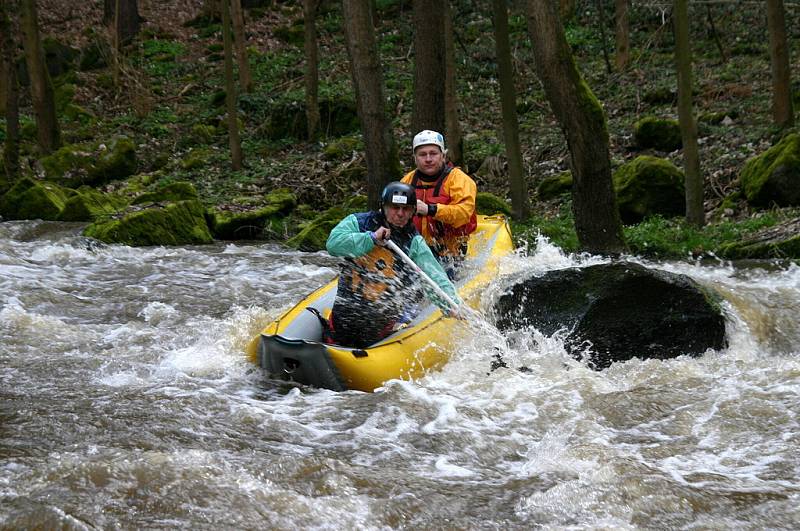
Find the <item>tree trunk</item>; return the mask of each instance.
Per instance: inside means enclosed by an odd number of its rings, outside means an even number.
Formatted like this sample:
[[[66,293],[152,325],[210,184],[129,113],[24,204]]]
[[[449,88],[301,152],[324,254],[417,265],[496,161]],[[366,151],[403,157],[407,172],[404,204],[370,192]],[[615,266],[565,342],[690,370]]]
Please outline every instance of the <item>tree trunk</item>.
[[[244,93],[251,93],[253,90],[253,82],[250,70],[248,57],[244,24],[244,16],[241,4],[241,0],[231,0],[231,11],[233,26],[234,41],[236,50],[240,85]]]
[[[555,4],[548,1],[528,0],[527,4],[529,32],[532,40],[537,72],[554,113],[559,122],[569,147],[573,179],[572,197],[576,231],[580,245],[584,250],[597,253],[614,253],[622,251],[626,248],[612,184],[608,134],[603,109],[577,70]]]
[[[386,183],[399,178],[401,170],[389,119],[386,115],[382,72],[369,4],[359,0],[343,0],[343,11],[345,23],[345,35],[356,97],[359,118],[361,122],[365,146],[365,155],[367,167],[367,192],[369,205],[379,205],[381,191]]]
[[[44,59],[44,53],[39,35],[36,0],[22,0],[20,14],[26,62],[30,78],[32,101],[37,124],[37,141],[42,152],[48,154],[61,146],[60,131],[56,113],[53,86]]]
[[[616,66],[619,71],[624,71],[628,66],[630,58],[629,21],[629,0],[615,0],[615,23],[616,53],[615,59]]]
[[[104,0],[104,9],[103,22],[115,31],[119,41],[119,45],[123,45],[129,42],[137,35],[140,29],[140,16],[138,10],[138,0]],[[118,13],[115,11],[119,9]]]
[[[689,24],[687,0],[675,0],[673,13],[675,29],[675,55],[678,86],[678,111],[683,147],[685,182],[686,212],[686,219],[688,223],[699,227],[704,225],[705,221],[703,202],[703,179],[700,169],[697,138],[697,126],[693,115],[692,92],[692,57],[689,36]]]
[[[307,128],[307,135],[309,140],[313,140],[319,134],[320,120],[320,114],[318,98],[319,81],[318,64],[318,48],[316,24],[316,16],[319,0],[304,0],[305,44],[306,71],[305,76],[305,93]]]
[[[429,129],[441,132],[446,131],[445,114],[445,86],[446,66],[445,53],[446,47],[444,30],[446,2],[442,0],[431,0],[427,2],[413,2],[414,50],[414,74],[413,87],[414,101],[411,121],[412,135],[422,130]]]
[[[459,121],[456,79],[456,69],[451,7],[450,2],[446,2],[444,34],[445,38],[445,108],[445,134],[447,142],[448,157],[451,162],[457,166],[462,166],[464,162],[463,157],[463,137]]]
[[[504,140],[509,167],[509,181],[514,219],[520,221],[526,219],[529,214],[529,209],[526,185],[524,178],[518,128],[516,108],[516,98],[508,26],[508,14],[506,0],[493,0],[493,11],[497,62],[501,97]]]
[[[16,44],[12,38],[13,32],[11,23],[9,19],[6,0],[0,0],[0,77],[4,87],[3,99],[4,112],[6,123],[3,164],[8,184],[12,185],[19,175],[19,127],[18,86],[16,66]]]
[[[224,51],[227,121],[228,125],[229,141],[233,170],[237,171],[242,169],[242,154],[238,128],[237,94],[233,66],[233,46],[229,4],[228,0],[223,0],[222,5],[222,24]]]
[[[767,11],[773,94],[773,102],[772,106],[773,118],[776,125],[782,128],[790,127],[794,122],[790,73],[789,50],[787,43],[784,4],[783,0],[766,0]]]

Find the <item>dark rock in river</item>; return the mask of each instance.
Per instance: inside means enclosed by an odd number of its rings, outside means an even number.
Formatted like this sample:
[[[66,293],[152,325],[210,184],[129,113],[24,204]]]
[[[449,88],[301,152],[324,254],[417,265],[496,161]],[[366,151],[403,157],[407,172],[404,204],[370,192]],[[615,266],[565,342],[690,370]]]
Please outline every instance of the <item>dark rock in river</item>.
[[[532,326],[548,336],[562,329],[567,329],[566,348],[577,359],[585,359],[593,369],[604,369],[614,362],[638,358],[668,359],[683,355],[699,356],[709,349],[720,349],[726,346],[725,321],[720,307],[714,297],[687,276],[646,268],[635,263],[613,263],[548,272],[544,276],[528,278],[511,286],[495,305],[499,330]]]

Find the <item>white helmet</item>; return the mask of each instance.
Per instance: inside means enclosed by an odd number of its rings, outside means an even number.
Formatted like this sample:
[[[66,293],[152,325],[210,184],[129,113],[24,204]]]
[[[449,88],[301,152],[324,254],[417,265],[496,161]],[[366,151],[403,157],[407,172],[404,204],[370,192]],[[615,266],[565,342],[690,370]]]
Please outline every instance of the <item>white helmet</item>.
[[[424,145],[435,145],[439,147],[442,152],[445,152],[444,138],[440,133],[430,130],[423,130],[413,137],[412,148],[412,152],[416,150],[417,147]]]

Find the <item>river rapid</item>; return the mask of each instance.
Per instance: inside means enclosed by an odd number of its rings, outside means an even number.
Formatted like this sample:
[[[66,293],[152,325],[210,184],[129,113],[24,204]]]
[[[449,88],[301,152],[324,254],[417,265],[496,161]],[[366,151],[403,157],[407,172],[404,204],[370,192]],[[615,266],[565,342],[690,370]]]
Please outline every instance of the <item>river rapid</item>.
[[[800,267],[789,263],[641,263],[689,276],[723,295],[730,347],[700,357],[658,361],[633,360],[596,373],[568,357],[558,336],[545,337],[533,330],[511,332],[502,337],[479,324],[445,368],[416,381],[391,381],[374,393],[301,389],[268,379],[244,357],[244,346],[265,324],[336,273],[336,260],[323,253],[303,253],[268,244],[221,243],[204,247],[140,248],[101,245],[81,237],[79,225],[36,222],[0,222],[0,529],[798,529],[800,515]],[[602,262],[592,256],[567,256],[543,240],[534,251],[508,258],[502,265],[504,276]],[[490,372],[491,359],[499,346],[509,367]],[[502,279],[484,294],[486,309],[502,290]]]

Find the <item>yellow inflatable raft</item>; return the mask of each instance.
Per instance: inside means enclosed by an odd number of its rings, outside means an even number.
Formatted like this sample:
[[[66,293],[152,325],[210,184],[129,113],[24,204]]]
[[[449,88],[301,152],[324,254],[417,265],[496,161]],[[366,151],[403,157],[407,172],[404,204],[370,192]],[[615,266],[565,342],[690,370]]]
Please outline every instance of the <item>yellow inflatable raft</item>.
[[[428,371],[441,367],[458,347],[457,321],[444,317],[438,308],[431,304],[427,305],[410,323],[379,342],[365,349],[355,349],[337,345],[328,345],[321,342],[323,329],[318,314],[327,317],[334,302],[337,283],[336,279],[315,291],[264,329],[246,348],[249,358],[267,371],[273,377],[337,391],[351,389],[370,392],[390,379],[410,379],[422,376]],[[481,293],[497,275],[499,259],[513,251],[513,244],[508,224],[504,216],[478,216],[478,228],[469,238],[468,257],[456,287],[462,299],[473,307],[478,305]]]

